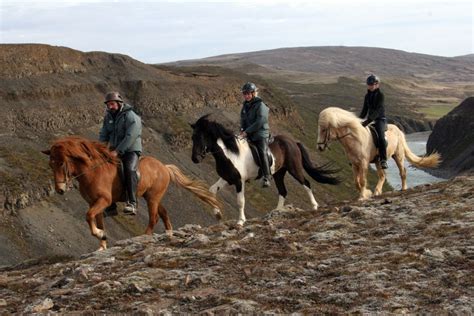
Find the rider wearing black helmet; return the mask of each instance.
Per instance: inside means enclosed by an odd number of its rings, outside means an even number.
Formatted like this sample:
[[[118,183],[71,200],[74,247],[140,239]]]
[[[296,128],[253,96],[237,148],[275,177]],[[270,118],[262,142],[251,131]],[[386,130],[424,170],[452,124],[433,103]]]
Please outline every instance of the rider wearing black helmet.
[[[133,111],[131,105],[126,104],[118,92],[109,92],[105,97],[104,102],[107,108],[102,127],[100,131],[99,141],[108,143],[110,149],[114,150],[122,161],[124,172],[124,182],[127,199],[127,203],[124,209],[124,213],[135,216],[137,203],[136,192],[138,184],[138,174],[137,176],[138,161],[142,151],[142,144],[141,140],[142,126],[141,118]],[[114,202],[112,205],[105,210],[105,214],[110,216],[116,214],[116,206]]]
[[[241,90],[243,94],[244,101],[241,111],[241,118],[240,123],[241,131],[240,136],[248,138],[257,148],[260,157],[263,176],[263,187],[267,187],[270,186],[270,181],[271,173],[267,155],[268,149],[269,133],[269,125],[268,121],[269,109],[262,100],[262,99],[257,96],[257,88],[255,84],[247,81],[243,86]]]
[[[380,80],[376,75],[372,74],[366,80],[368,88],[367,94],[365,96],[363,108],[359,117],[365,120],[361,123],[364,127],[373,122],[378,135],[378,145],[381,168],[386,169],[388,168],[387,163],[386,146],[385,137],[386,121],[384,105],[384,95],[379,88]]]

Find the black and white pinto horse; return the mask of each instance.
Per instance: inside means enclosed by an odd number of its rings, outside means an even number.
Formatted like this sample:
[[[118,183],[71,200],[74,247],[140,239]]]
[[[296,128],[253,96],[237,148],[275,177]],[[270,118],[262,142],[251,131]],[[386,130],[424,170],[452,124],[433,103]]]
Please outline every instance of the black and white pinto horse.
[[[235,185],[237,194],[237,202],[239,209],[239,218],[237,224],[241,226],[245,223],[246,219],[244,210],[245,206],[244,190],[246,181],[259,178],[259,168],[253,157],[250,146],[246,139],[239,138],[231,131],[214,121],[208,119],[208,114],[198,120],[195,124],[191,124],[193,131],[192,142],[193,140],[192,160],[195,164],[201,162],[208,153],[212,154],[216,162],[216,171],[220,177],[216,183],[210,187],[210,191],[215,194],[226,185]],[[329,169],[325,166],[319,167],[314,166],[310,159],[307,151],[303,145],[284,135],[274,136],[274,140],[269,146],[273,160],[271,171],[279,193],[278,209],[283,208],[287,192],[284,182],[284,177],[287,171],[301,184],[308,195],[314,210],[318,209],[318,204],[315,199],[308,180],[304,176],[303,169],[317,182],[334,185],[340,183],[339,179],[330,176],[337,171]],[[216,217],[221,218],[221,212],[218,208],[214,209]]]

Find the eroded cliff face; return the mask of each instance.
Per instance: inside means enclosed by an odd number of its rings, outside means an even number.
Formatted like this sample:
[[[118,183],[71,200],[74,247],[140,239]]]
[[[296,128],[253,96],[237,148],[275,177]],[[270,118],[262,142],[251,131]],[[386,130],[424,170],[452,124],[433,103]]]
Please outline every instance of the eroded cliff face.
[[[181,149],[190,148],[190,130],[188,123],[209,112],[220,112],[231,119],[236,119],[241,102],[239,88],[245,79],[234,73],[228,73],[223,70],[216,70],[212,73],[155,67],[141,63],[126,56],[98,52],[84,53],[67,48],[44,45],[0,45],[0,99],[1,103],[0,152],[3,158],[0,162],[0,172],[8,181],[1,181],[0,209],[12,211],[32,204],[26,201],[34,201],[49,194],[51,187],[46,178],[47,169],[39,163],[44,160],[39,151],[46,148],[53,139],[70,134],[79,134],[96,139],[105,109],[102,102],[105,93],[112,90],[118,90],[143,118],[145,126],[145,141],[156,145]],[[297,122],[298,118],[290,103],[274,102],[274,93],[262,83],[262,92],[272,106],[272,118],[277,126],[282,119],[292,118],[292,122]],[[27,193],[20,196],[19,191]],[[31,169],[24,168],[31,165]]]
[[[437,121],[427,143],[427,152],[437,151],[441,154],[443,160],[438,170],[432,172],[443,177],[450,177],[464,173],[474,173],[474,97],[469,97],[458,106],[446,115]]]
[[[123,55],[95,52],[85,53],[67,48],[44,45],[1,45],[0,46],[0,160],[0,254],[0,264],[11,264],[30,258],[45,256],[76,256],[95,249],[97,242],[86,229],[85,216],[88,206],[75,189],[62,196],[54,194],[51,171],[48,165],[48,157],[40,152],[50,147],[52,140],[68,135],[79,135],[97,140],[105,109],[103,99],[106,91],[119,90],[127,102],[133,105],[142,118],[144,127],[143,136],[145,155],[151,155],[166,163],[176,164],[189,176],[203,180],[210,185],[217,180],[212,157],[197,166],[191,162],[191,129],[189,125],[204,114],[211,113],[219,120],[237,131],[241,104],[240,86],[251,78],[237,72],[216,67],[178,68],[147,65]],[[193,196],[171,185],[163,203],[169,209],[173,224],[176,228],[190,222],[205,225],[214,223],[213,217]],[[289,124],[298,128],[300,120],[290,101],[283,94],[264,82],[254,78],[260,87],[262,95],[272,107],[271,122],[274,127],[284,131]],[[147,220],[146,203],[140,202],[139,217],[133,220],[121,217],[105,220],[110,238],[114,241],[143,233]],[[221,194],[228,217],[234,216],[235,194],[229,190]],[[250,200],[247,204],[248,216],[255,216],[262,212]],[[263,199],[276,196],[274,192],[268,191],[260,194]],[[61,238],[63,230],[69,229],[69,234]],[[157,231],[161,231],[162,226],[158,224]],[[80,246],[73,240],[81,240]]]
[[[223,314],[300,313],[308,314],[345,313],[386,313],[471,314],[474,308],[472,267],[474,263],[474,177],[470,176],[432,185],[421,186],[402,192],[393,192],[365,202],[344,202],[323,207],[316,211],[307,211],[291,207],[272,211],[264,217],[252,219],[240,230],[234,227],[235,220],[204,228],[198,225],[188,225],[176,231],[172,239],[163,234],[138,237],[121,241],[106,251],[87,254],[74,261],[27,262],[13,267],[5,267],[0,270],[0,313],[103,313],[107,312],[156,314],[161,313]]]

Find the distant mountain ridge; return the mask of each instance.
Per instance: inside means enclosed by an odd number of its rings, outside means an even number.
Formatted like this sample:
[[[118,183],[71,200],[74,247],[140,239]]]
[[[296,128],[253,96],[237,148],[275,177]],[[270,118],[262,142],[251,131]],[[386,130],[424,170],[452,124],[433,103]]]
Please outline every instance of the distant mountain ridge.
[[[364,47],[328,46],[324,47],[305,47],[283,48],[253,52],[221,55],[200,59],[185,61],[178,61],[170,64],[177,65],[202,65],[206,64],[223,66],[233,68],[237,65],[241,66],[247,63],[253,63],[272,70],[288,70],[302,72],[314,72],[323,75],[342,76],[361,76],[370,72],[376,72],[379,76],[390,77],[408,77],[441,81],[460,81],[471,80],[474,72],[474,66],[471,62],[472,55],[453,57],[444,57],[408,52],[392,49]]]

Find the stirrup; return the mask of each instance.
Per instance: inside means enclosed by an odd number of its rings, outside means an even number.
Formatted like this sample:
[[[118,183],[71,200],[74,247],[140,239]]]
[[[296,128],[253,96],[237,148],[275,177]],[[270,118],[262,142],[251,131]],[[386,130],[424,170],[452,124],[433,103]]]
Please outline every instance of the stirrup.
[[[136,209],[135,205],[134,205],[130,203],[126,203],[128,204],[124,207],[123,212],[124,214],[129,215],[136,215],[137,212]]]

